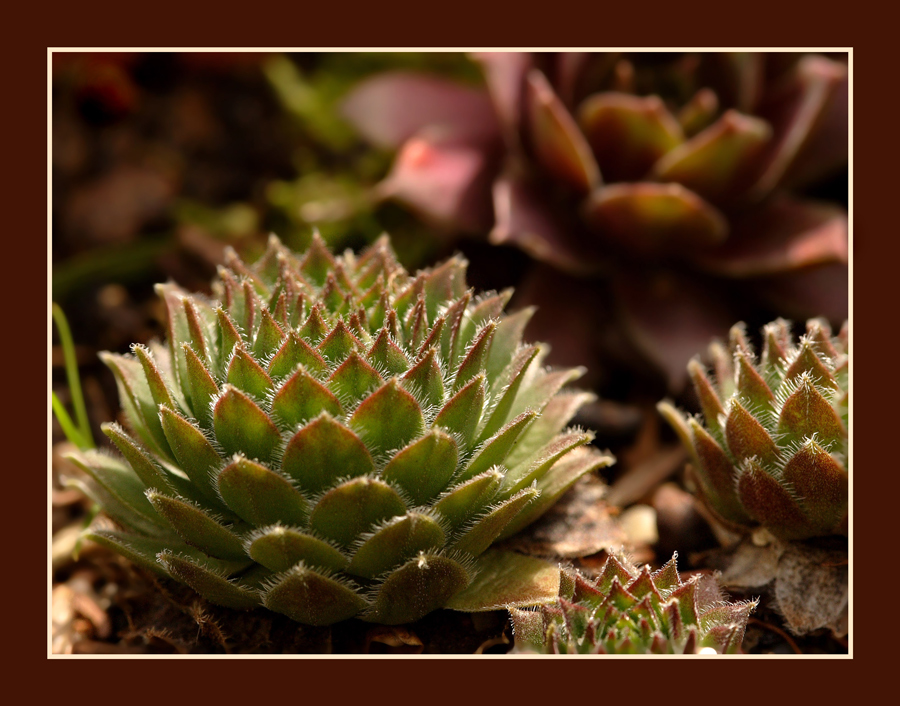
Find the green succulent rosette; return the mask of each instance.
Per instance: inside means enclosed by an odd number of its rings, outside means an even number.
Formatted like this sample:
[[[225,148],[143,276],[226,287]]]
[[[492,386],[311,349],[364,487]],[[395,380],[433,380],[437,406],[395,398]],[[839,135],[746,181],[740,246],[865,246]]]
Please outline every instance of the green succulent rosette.
[[[698,359],[688,366],[705,420],[684,416],[665,401],[658,408],[679,434],[692,457],[697,489],[706,505],[722,521],[733,528],[747,530],[762,526],[784,541],[847,534],[848,516],[849,345],[847,324],[836,338],[825,320],[808,320],[805,334],[794,342],[788,322],[781,318],[763,328],[763,350],[757,359],[741,324],[732,328],[729,350],[716,342],[709,348],[715,374],[711,379]]]
[[[460,256],[412,277],[397,261],[385,237],[358,256],[349,251],[336,258],[317,235],[306,253],[292,253],[273,236],[263,257],[250,267],[231,252],[214,285],[214,298],[189,294],[172,283],[157,286],[168,311],[167,343],[134,347],[131,355],[102,355],[116,377],[127,426],[104,424],[104,431],[122,455],[90,451],[74,457],[87,476],[71,480],[99,503],[116,528],[92,527],[86,535],[140,564],[186,584],[215,604],[244,610],[262,606],[305,624],[326,625],[352,617],[391,625],[411,621],[456,600],[467,609],[488,609],[517,601],[484,579],[501,568],[522,603],[544,599],[528,590],[530,577],[546,575],[544,562],[486,549],[539,517],[578,477],[614,460],[590,447],[591,433],[565,426],[591,393],[561,389],[583,371],[545,369],[546,346],[522,344],[522,331],[532,311],[502,315],[510,292],[475,295],[465,284],[466,263]]]
[[[510,609],[515,639],[514,652],[549,654],[694,654],[702,651],[726,654],[739,653],[750,612],[755,608],[755,602],[730,603],[725,600],[715,576],[700,573],[683,582],[677,570],[676,555],[658,571],[652,572],[648,566],[638,569],[622,556],[610,555],[597,578],[592,580],[572,568],[563,569],[558,601],[535,609]]]

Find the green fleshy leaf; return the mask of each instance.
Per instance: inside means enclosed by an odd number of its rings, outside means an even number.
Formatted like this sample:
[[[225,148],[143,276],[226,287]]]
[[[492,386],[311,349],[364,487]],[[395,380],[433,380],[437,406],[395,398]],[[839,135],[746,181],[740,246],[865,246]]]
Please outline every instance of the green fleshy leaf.
[[[353,617],[366,607],[366,601],[353,590],[345,584],[316,572],[301,563],[293,567],[278,578],[263,594],[263,604],[269,609],[285,615],[302,624],[317,626],[329,625]]]
[[[446,492],[436,504],[434,508],[445,520],[451,528],[456,529],[489,505],[496,496],[503,479],[503,473],[497,469],[492,469],[455,486]]]
[[[123,430],[118,424],[105,423],[101,426],[101,430],[116,446],[134,471],[146,487],[167,490],[171,490],[172,486],[169,475],[165,473],[159,465],[129,436]]]
[[[458,390],[473,377],[483,370],[488,358],[492,341],[496,328],[496,323],[488,323],[481,330],[473,343],[468,350],[459,367],[454,379],[453,392]]]
[[[412,512],[389,520],[360,545],[347,568],[347,572],[356,576],[370,579],[375,578],[420,552],[438,549],[445,544],[445,535],[439,524],[432,518],[425,514]]]
[[[288,426],[293,427],[314,418],[324,411],[334,416],[339,416],[344,412],[338,399],[328,389],[314,378],[301,366],[291,378],[287,380],[272,400],[272,413]]]
[[[83,533],[83,537],[120,554],[132,562],[159,575],[168,576],[167,572],[157,560],[157,556],[160,552],[171,548],[172,540],[164,540],[153,537],[143,537],[118,531],[101,529],[89,529]],[[196,551],[186,545],[182,545],[185,550]]]
[[[398,453],[387,465],[382,474],[383,479],[400,487],[415,505],[425,504],[446,488],[457,467],[458,451],[455,440],[440,429],[433,429]]]
[[[534,482],[540,480],[559,459],[577,447],[590,443],[593,439],[593,433],[574,431],[559,436],[543,447],[531,460],[512,469],[506,475],[501,491],[502,496],[509,497]]]
[[[290,525],[303,525],[308,515],[309,509],[306,499],[281,475],[259,464],[242,457],[237,457],[218,475],[218,485],[221,496],[231,510],[248,523],[259,526],[281,522]]]
[[[217,385],[202,361],[189,345],[185,344],[182,347],[182,353],[186,360],[186,377],[187,385],[183,389],[194,415],[203,427],[209,428],[212,417],[212,403],[219,393]]]
[[[158,418],[158,406],[163,405],[175,410],[175,404],[166,384],[148,349],[144,346],[134,345],[133,350],[142,367],[151,395],[156,406],[151,416]],[[162,429],[160,425],[160,433]]]
[[[353,351],[359,351],[363,350],[363,345],[349,329],[341,318],[328,335],[318,344],[317,349],[326,360],[333,364],[343,361]]]
[[[246,557],[240,537],[222,525],[202,509],[186,501],[170,497],[152,489],[147,491],[147,497],[160,515],[164,517],[184,541],[213,557],[229,560],[239,560]]]
[[[320,305],[317,303],[311,307],[310,312],[306,321],[299,331],[299,335],[301,339],[313,343],[317,343],[328,334],[328,327],[322,316]]]
[[[742,351],[738,350],[735,354],[736,384],[737,393],[747,401],[749,407],[758,410],[771,410],[774,405],[775,397],[765,380],[756,370],[751,359]]]
[[[205,326],[201,321],[194,302],[190,297],[183,298],[183,307],[190,337],[188,342],[190,346],[200,359],[204,367],[210,364],[211,358],[210,352],[207,342],[208,333],[204,330]]]
[[[445,606],[451,609],[466,612],[482,612],[507,608],[532,606],[553,603],[558,599],[560,584],[560,572],[558,567],[536,558],[503,551],[491,550],[476,559],[475,578],[467,588],[454,596]]]
[[[432,347],[428,349],[422,359],[411,368],[403,377],[404,383],[411,392],[422,400],[423,404],[427,406],[435,406],[441,404],[444,399],[444,386],[436,348]]]
[[[314,231],[311,243],[300,264],[300,270],[306,279],[321,287],[324,283],[328,274],[334,270],[336,262],[331,252],[316,230]]]
[[[396,375],[407,372],[410,364],[403,351],[397,344],[393,342],[387,330],[382,328],[367,355],[369,362],[376,367],[384,371],[389,375]]]
[[[466,292],[462,297],[448,307],[444,315],[445,319],[441,341],[441,356],[450,368],[454,367],[461,348],[459,338],[460,329],[464,315],[471,300],[471,292]]]
[[[539,347],[531,346],[522,349],[516,353],[508,371],[503,377],[503,391],[493,409],[490,413],[480,435],[481,441],[497,433],[504,424],[508,421],[510,412],[514,405],[522,385],[528,374],[529,369],[539,352]]]
[[[389,518],[406,513],[406,507],[395,491],[382,481],[367,477],[362,477],[345,482],[325,493],[314,508],[309,519],[310,527],[323,537],[333,540],[343,547],[349,546],[359,535],[370,530],[372,526]]]
[[[362,402],[349,420],[349,424],[362,438],[368,447],[376,452],[383,452],[393,449],[403,448],[409,441],[423,433],[424,421],[421,409],[414,397],[401,388],[398,378],[393,378]]]
[[[580,391],[565,391],[559,393],[548,402],[538,418],[531,425],[520,438],[506,460],[505,464],[510,467],[515,467],[535,455],[540,448],[547,444],[563,430],[581,406],[595,400],[596,396],[591,393]]]
[[[273,385],[272,379],[266,372],[243,347],[237,347],[228,365],[227,382],[251,396],[259,400],[264,400]]]
[[[261,321],[254,340],[252,350],[254,357],[261,360],[266,358],[278,349],[284,339],[285,335],[283,331],[267,308],[262,308]]]
[[[564,385],[577,379],[584,374],[585,368],[573,368],[564,370],[547,372],[541,370],[537,372],[533,379],[524,381],[523,386],[516,398],[515,402],[509,412],[509,419],[531,409],[543,412]],[[538,362],[543,357],[540,352],[537,357]],[[538,365],[532,365],[530,369],[534,369]],[[559,428],[565,427],[565,421]]]
[[[328,543],[309,534],[292,528],[279,525],[262,529],[255,533],[248,546],[248,553],[253,560],[273,571],[279,572],[288,570],[301,561],[307,566],[326,570],[343,571],[349,563],[348,558]]]
[[[536,485],[541,495],[521,511],[506,527],[501,533],[497,540],[505,539],[525,527],[545,513],[580,477],[594,470],[611,465],[616,460],[612,455],[601,453],[590,447],[579,447],[570,452],[554,464]]]
[[[201,430],[167,407],[161,406],[160,415],[164,431],[178,463],[193,485],[199,489],[207,499],[213,500],[218,504],[218,496],[213,482],[214,475],[223,464],[223,460]]]
[[[220,397],[215,405],[213,423],[217,440],[228,454],[240,453],[249,458],[255,458],[265,463],[271,459],[281,440],[278,429],[268,416],[245,394],[233,386],[226,384]]]
[[[438,414],[433,424],[434,427],[441,427],[454,434],[458,434],[466,449],[472,444],[483,410],[485,395],[485,377],[483,372],[476,376],[447,402]]]
[[[161,429],[157,413],[157,408],[150,388],[142,374],[142,366],[133,358],[101,352],[99,356],[113,373],[116,380],[120,400],[131,427],[145,445],[163,458],[171,458],[171,453]]]
[[[293,331],[287,338],[269,363],[268,372],[272,378],[282,378],[294,372],[299,365],[303,365],[308,371],[315,375],[319,375],[327,369],[327,364],[320,354],[295,333]]]
[[[504,317],[498,322],[486,367],[488,379],[494,381],[499,379],[503,370],[505,370],[512,360],[514,355],[519,348],[525,328],[536,311],[536,307],[527,307],[517,312]]]
[[[216,373],[221,376],[224,372],[235,348],[243,345],[243,341],[240,333],[234,322],[225,310],[221,307],[216,307],[217,325],[217,339],[218,349],[217,368]]]
[[[532,501],[540,494],[536,488],[525,488],[499,505],[490,512],[476,521],[453,545],[453,549],[476,556],[484,552],[500,535],[509,523]]]
[[[282,470],[297,482],[303,490],[315,493],[330,487],[338,478],[362,476],[373,471],[374,467],[369,451],[356,434],[333,419],[326,411],[302,428],[294,435],[286,446],[282,462]]]
[[[334,372],[329,379],[329,384],[331,389],[339,399],[344,400],[345,404],[349,405],[357,401],[382,384],[383,379],[372,366],[367,363],[357,352],[353,350],[347,358]]]
[[[199,562],[179,556],[167,551],[159,553],[159,560],[165,567],[170,575],[188,585],[214,604],[234,609],[249,610],[261,604],[258,591],[234,581],[229,580],[216,571],[211,569]]]
[[[465,480],[488,470],[495,465],[503,464],[518,440],[538,416],[538,412],[530,411],[520,415],[484,443],[480,449],[475,453],[458,480]]]
[[[370,609],[360,617],[366,621],[390,625],[400,624],[417,620],[434,610],[445,606],[450,598],[466,587],[472,579],[466,567],[451,558],[422,553],[392,573],[381,586]]]
[[[146,487],[130,468],[115,458],[93,451],[87,451],[67,457],[90,476],[102,489],[104,496],[109,496],[113,502],[104,502],[100,503],[108,515],[124,525],[148,535],[170,534],[168,525],[147,500],[145,494]]]

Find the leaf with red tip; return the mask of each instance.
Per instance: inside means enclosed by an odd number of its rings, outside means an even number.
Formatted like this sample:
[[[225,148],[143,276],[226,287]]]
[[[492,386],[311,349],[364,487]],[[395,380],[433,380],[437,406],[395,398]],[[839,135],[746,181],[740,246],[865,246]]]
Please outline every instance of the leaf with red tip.
[[[341,318],[330,333],[318,344],[317,348],[326,360],[334,364],[344,360],[352,351],[363,351],[363,344],[352,333]]]
[[[539,161],[556,177],[566,182],[583,194],[597,186],[601,180],[600,171],[584,136],[580,131],[574,119],[556,95],[546,78],[540,71],[534,70],[528,73],[525,99],[531,139]]]
[[[446,488],[457,467],[458,451],[455,440],[440,429],[432,429],[397,454],[387,465],[382,473],[383,479],[400,487],[415,505],[425,504]]]
[[[363,439],[367,446],[376,453],[402,448],[412,439],[420,435],[424,428],[424,420],[420,406],[413,396],[401,387],[398,378],[393,378],[362,402],[349,420],[349,424]]]
[[[362,476],[374,470],[372,459],[366,447],[356,434],[332,418],[326,411],[298,431],[287,444],[282,461],[282,470],[300,485],[302,490],[314,493],[330,487],[338,478]]]
[[[756,161],[771,137],[771,129],[765,121],[730,110],[725,113],[718,121],[669,153],[654,165],[653,176],[660,181],[677,182],[705,198],[717,202],[732,198],[746,188],[755,176]]]
[[[482,415],[485,396],[485,375],[481,373],[476,376],[447,402],[438,414],[433,424],[434,427],[441,427],[455,434],[459,434],[466,448],[471,444]]]
[[[272,400],[272,413],[286,425],[293,427],[317,416],[324,410],[333,416],[339,416],[343,410],[338,398],[300,366],[296,373],[284,383]]]
[[[187,344],[183,344],[182,350],[186,363],[186,376],[182,382],[184,394],[189,403],[194,415],[203,426],[208,428],[212,419],[212,402],[220,393],[214,379],[194,350]]]
[[[313,536],[289,527],[277,525],[254,533],[253,538],[248,545],[248,553],[253,560],[273,571],[286,571],[301,561],[307,566],[328,570],[343,571],[350,561],[338,550],[326,542]]]
[[[343,483],[325,493],[312,511],[309,522],[311,528],[325,538],[330,539],[345,547],[349,545],[363,533],[370,530],[372,526],[389,518],[406,513],[406,507],[397,493],[384,482],[370,477],[360,477]]]
[[[413,366],[403,377],[404,383],[410,391],[421,399],[424,405],[435,406],[443,402],[444,398],[444,388],[440,365],[438,361],[436,348],[432,347],[425,354],[420,361]]]
[[[490,350],[491,344],[496,327],[495,323],[488,323],[480,331],[475,341],[469,348],[458,369],[454,379],[453,392],[458,390],[473,377],[484,369]]]
[[[773,409],[775,396],[766,382],[756,369],[752,361],[746,352],[739,350],[735,352],[736,384],[737,393],[747,402],[748,406],[755,410],[766,411]]]
[[[336,262],[330,250],[324,242],[318,232],[314,230],[310,245],[300,264],[300,270],[304,277],[319,287],[323,285],[328,274],[334,270]]]
[[[222,375],[235,348],[243,345],[243,341],[240,333],[237,327],[231,318],[222,307],[216,308],[217,322],[217,343],[218,355],[216,365],[216,370],[217,374]]]
[[[301,493],[295,489],[287,479],[262,465],[242,457],[237,457],[218,474],[218,486],[221,496],[231,510],[248,523],[259,526],[280,522],[291,525],[303,525],[309,512],[308,503]]]
[[[640,97],[628,94],[607,91],[589,96],[579,106],[578,121],[607,181],[636,181],[644,177],[658,160],[683,142],[684,136],[680,125],[657,96]]]
[[[214,408],[213,425],[217,440],[228,454],[241,453],[250,458],[254,458],[264,462],[269,461],[281,442],[279,430],[265,412],[245,394],[233,386],[225,384],[221,395]]]
[[[724,409],[716,391],[709,379],[703,366],[697,359],[692,359],[687,367],[707,426],[714,434],[721,434],[721,426],[719,422],[719,416],[724,414]]]
[[[284,338],[285,334],[268,309],[264,308],[261,315],[261,322],[255,336],[252,349],[254,357],[258,359],[263,359],[269,356],[279,348]]]
[[[366,601],[351,588],[343,583],[320,574],[300,563],[290,569],[282,575],[269,587],[263,592],[263,605],[269,609],[285,615],[302,624],[316,626],[325,626],[348,619],[359,613],[367,605]]]
[[[621,183],[604,186],[592,192],[585,204],[585,217],[596,233],[606,242],[634,255],[651,257],[663,254],[674,255],[710,247],[724,242],[728,234],[728,225],[724,216],[714,207],[695,193],[676,183]]]
[[[346,570],[353,575],[370,579],[375,578],[421,552],[438,549],[445,544],[445,535],[439,524],[430,516],[420,513],[412,512],[403,516],[395,517],[379,528],[359,546]]]
[[[272,378],[281,378],[293,373],[300,364],[314,375],[319,375],[327,369],[327,364],[320,354],[295,333],[292,332],[285,341],[269,363],[268,372]]]
[[[793,358],[784,378],[785,382],[801,377],[805,375],[810,377],[811,381],[817,385],[837,389],[837,384],[832,373],[820,357],[809,339],[801,338],[799,349]]]
[[[386,329],[381,329],[367,355],[368,360],[375,366],[386,372],[389,376],[404,373],[409,369],[409,363],[404,352],[391,338]]]
[[[242,346],[235,350],[228,368],[227,377],[227,382],[237,388],[259,400],[264,400],[273,385],[272,379],[259,364]]]

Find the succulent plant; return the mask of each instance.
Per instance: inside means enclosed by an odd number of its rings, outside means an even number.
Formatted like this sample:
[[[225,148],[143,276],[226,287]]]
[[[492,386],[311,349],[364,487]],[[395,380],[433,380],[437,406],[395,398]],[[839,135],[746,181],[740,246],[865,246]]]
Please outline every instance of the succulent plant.
[[[807,321],[806,333],[793,342],[789,323],[781,318],[764,327],[762,353],[756,358],[741,323],[731,329],[730,352],[716,342],[709,349],[716,375],[712,381],[697,358],[688,366],[706,423],[682,415],[666,401],[658,407],[677,432],[691,455],[699,494],[712,512],[729,527],[746,530],[761,526],[779,539],[787,541],[847,534],[848,514],[849,345],[847,324],[835,338],[827,322],[818,318]]]
[[[574,569],[563,568],[558,602],[533,609],[510,609],[515,640],[514,651],[559,654],[695,654],[708,647],[720,654],[739,652],[749,615],[756,602],[725,602],[714,575],[698,574],[683,582],[679,576],[675,556],[657,572],[652,572],[648,566],[638,569],[622,556],[610,555],[598,577],[593,581]]]
[[[490,233],[491,242],[519,247],[545,266],[532,269],[530,294],[542,306],[531,330],[548,337],[565,360],[592,360],[596,354],[621,361],[635,350],[665,373],[671,389],[680,389],[688,359],[705,342],[765,304],[773,316],[826,316],[836,323],[847,316],[847,218],[843,206],[801,199],[802,190],[831,176],[847,163],[847,67],[837,59],[798,53],[533,54],[494,52],[474,56],[483,67],[486,89],[403,72],[386,73],[363,82],[346,100],[344,113],[373,144],[399,150],[394,167],[380,187],[383,195],[403,202],[427,218],[459,230]],[[554,322],[574,307],[580,319],[611,307],[616,337],[586,329],[558,334],[573,350],[555,345]],[[547,294],[559,286],[582,287],[585,279],[601,292],[560,303]]]
[[[132,355],[103,355],[116,378],[129,432],[116,423],[102,427],[123,457],[89,451],[74,457],[88,477],[76,482],[119,527],[90,529],[88,536],[144,566],[183,582],[215,604],[246,609],[261,605],[305,624],[324,625],[352,617],[388,624],[412,621],[445,604],[473,581],[489,546],[537,518],[580,476],[614,459],[588,447],[592,434],[565,426],[590,393],[560,389],[582,371],[543,368],[546,347],[520,342],[530,310],[502,316],[510,292],[474,296],[465,281],[466,261],[458,256],[412,277],[397,262],[386,236],[361,254],[332,255],[317,234],[305,254],[291,253],[272,235],[263,258],[250,267],[231,252],[213,288],[218,300],[186,293],[170,282],[157,288],[168,310],[167,345],[134,346]],[[501,560],[508,576],[516,573],[515,555]]]

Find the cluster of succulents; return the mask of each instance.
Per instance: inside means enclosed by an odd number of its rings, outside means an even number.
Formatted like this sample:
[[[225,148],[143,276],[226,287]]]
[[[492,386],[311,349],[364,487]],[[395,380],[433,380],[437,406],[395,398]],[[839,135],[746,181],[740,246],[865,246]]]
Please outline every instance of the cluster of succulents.
[[[756,357],[742,325],[732,327],[729,350],[717,342],[709,347],[715,373],[713,381],[696,358],[688,366],[706,423],[682,415],[667,401],[658,407],[678,433],[692,457],[697,489],[708,508],[728,527],[745,531],[761,526],[784,542],[848,533],[849,332],[846,323],[836,338],[825,320],[807,320],[806,333],[794,342],[788,322],[780,318],[764,327],[762,352]]]
[[[167,345],[134,346],[132,355],[103,355],[117,381],[128,430],[111,423],[102,428],[122,455],[88,451],[73,456],[87,476],[76,482],[118,526],[93,528],[86,535],[136,562],[186,584],[213,603],[242,610],[262,605],[304,624],[323,625],[353,617],[388,624],[412,621],[441,606],[472,582],[487,547],[538,518],[578,477],[614,460],[591,447],[592,433],[565,426],[591,393],[562,388],[582,371],[544,368],[545,346],[522,344],[522,333],[531,311],[503,316],[510,292],[475,295],[466,287],[466,261],[459,256],[412,277],[397,261],[385,237],[363,253],[334,257],[317,236],[306,253],[293,254],[273,236],[264,257],[249,267],[232,252],[214,287],[216,299],[186,293],[173,284],[157,286],[168,310]]]
[[[648,566],[638,569],[622,556],[610,555],[597,578],[592,580],[572,569],[562,569],[558,602],[533,609],[510,609],[515,640],[514,651],[548,654],[693,654],[713,651],[718,654],[739,653],[750,612],[755,608],[755,602],[730,603],[725,601],[714,575],[698,574],[685,581],[679,577],[675,556],[658,571],[652,573]]]
[[[847,160],[847,68],[840,58],[794,53],[732,53],[640,54],[495,52],[473,56],[483,69],[485,89],[409,72],[387,72],[365,81],[346,98],[344,113],[366,139],[379,146],[399,150],[392,170],[380,187],[383,195],[403,202],[429,220],[459,230],[490,234],[492,243],[515,245],[546,266],[533,269],[532,297],[541,304],[541,324],[531,331],[557,345],[552,333],[564,305],[546,294],[548,280],[567,282],[573,288],[578,278],[601,282],[599,300],[614,308],[617,336],[598,342],[595,330],[565,333],[571,351],[557,350],[572,360],[592,360],[626,344],[666,374],[672,390],[680,389],[687,360],[711,338],[766,305],[776,314],[795,317],[824,316],[837,323],[847,316],[847,219],[843,206],[804,199],[801,191],[834,175]],[[578,317],[596,317],[597,302],[585,296],[563,304]]]

